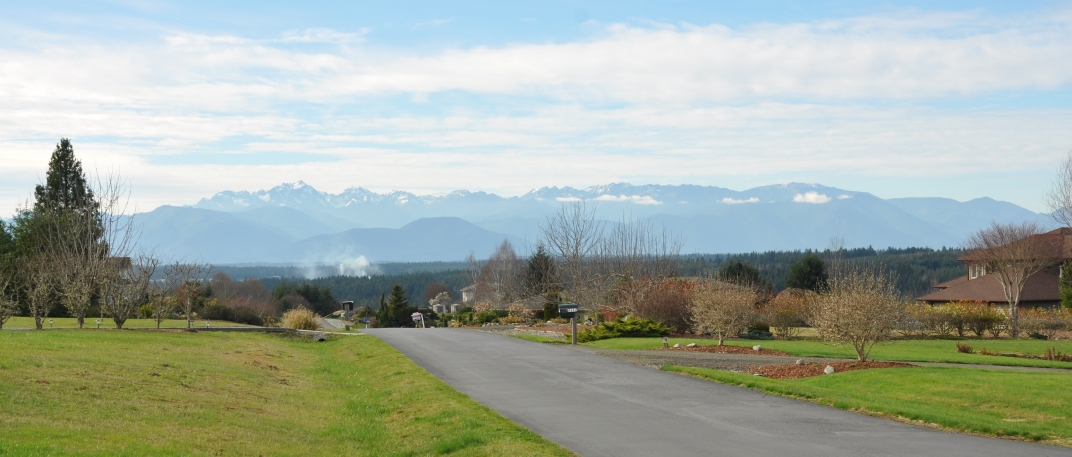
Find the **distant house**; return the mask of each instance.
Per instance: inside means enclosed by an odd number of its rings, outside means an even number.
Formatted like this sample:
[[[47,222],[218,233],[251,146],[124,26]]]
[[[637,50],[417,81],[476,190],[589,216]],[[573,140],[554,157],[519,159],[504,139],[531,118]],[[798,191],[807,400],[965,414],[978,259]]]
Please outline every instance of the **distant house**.
[[[1007,301],[999,279],[986,271],[983,265],[973,262],[969,254],[958,259],[966,268],[967,275],[932,286],[936,291],[917,298],[918,301],[933,304],[941,304],[958,301],[980,301],[1001,306],[1008,306]],[[1020,307],[1045,307],[1050,308],[1060,306],[1059,280],[1064,273],[1061,263],[1072,258],[1072,228],[1063,228],[1035,236],[1049,238],[1054,250],[1054,265],[1030,277],[1025,284],[1020,301]]]
[[[464,304],[469,303],[475,300],[477,288],[477,284],[472,284],[460,290],[462,297],[462,303]]]

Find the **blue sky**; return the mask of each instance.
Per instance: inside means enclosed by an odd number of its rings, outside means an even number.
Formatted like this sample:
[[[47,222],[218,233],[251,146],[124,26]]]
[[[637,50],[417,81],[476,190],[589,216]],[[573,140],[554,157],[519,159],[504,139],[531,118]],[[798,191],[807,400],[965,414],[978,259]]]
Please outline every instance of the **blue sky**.
[[[547,2],[162,2],[133,0],[110,2],[0,2],[0,207],[13,209],[43,176],[49,153],[61,135],[70,137],[89,170],[121,172],[142,211],[164,204],[189,204],[221,190],[256,190],[299,180],[333,193],[352,186],[433,194],[468,188],[513,196],[544,185],[584,187],[612,182],[715,185],[739,190],[782,182],[812,182],[890,197],[939,196],[965,200],[989,195],[1039,211],[1056,166],[1072,148],[1072,2],[697,2],[689,1]]]

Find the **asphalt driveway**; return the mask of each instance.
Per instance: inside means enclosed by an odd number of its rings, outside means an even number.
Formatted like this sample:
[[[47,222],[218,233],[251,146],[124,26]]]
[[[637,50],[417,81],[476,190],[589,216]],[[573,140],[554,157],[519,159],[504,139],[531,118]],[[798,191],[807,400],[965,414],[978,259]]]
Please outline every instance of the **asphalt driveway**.
[[[366,332],[384,340],[446,383],[521,425],[584,456],[698,456],[743,455],[766,456],[972,456],[995,455],[1070,456],[1072,450],[1044,445],[948,433],[909,425],[664,372],[557,345],[540,344],[496,334],[459,329],[371,329]]]

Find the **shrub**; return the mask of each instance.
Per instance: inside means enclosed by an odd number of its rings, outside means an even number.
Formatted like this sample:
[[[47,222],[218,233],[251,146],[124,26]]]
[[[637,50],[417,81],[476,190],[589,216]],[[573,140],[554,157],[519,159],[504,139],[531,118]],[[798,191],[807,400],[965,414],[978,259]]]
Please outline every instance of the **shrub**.
[[[690,329],[689,316],[689,299],[696,285],[691,281],[670,278],[654,280],[637,280],[628,286],[625,296],[629,298],[630,302],[625,304],[634,311],[636,316],[643,318],[652,319],[667,325],[675,332],[680,333],[686,332]]]
[[[544,307],[542,311],[542,316],[540,316],[540,319],[552,319],[558,317],[558,303],[549,302],[544,304]]]
[[[818,297],[810,314],[811,322],[822,338],[835,344],[845,344],[852,345],[860,362],[866,361],[870,351],[875,344],[888,339],[904,307],[897,299],[894,280],[874,267],[861,267],[829,280],[829,290]]]
[[[1045,337],[1040,339],[1052,339],[1060,331],[1066,329],[1066,319],[1067,311],[1053,310],[1035,308],[1020,312],[1020,326],[1026,332],[1030,333],[1034,339],[1036,333]]]
[[[962,343],[958,343],[956,344],[957,352],[970,354],[974,353],[972,346]]]
[[[200,317],[210,320],[218,320],[234,322],[235,318],[234,310],[224,305],[216,303],[211,303],[202,310]]]
[[[318,317],[311,311],[303,307],[288,310],[283,316],[282,321],[282,326],[285,327],[300,330],[316,330],[320,328]]]
[[[477,323],[482,324],[491,323],[496,321],[497,319],[507,317],[509,314],[509,312],[505,310],[488,310],[475,313],[475,319]]]
[[[153,306],[148,303],[141,305],[139,312],[139,317],[144,319],[153,317]]]
[[[759,301],[759,297],[755,290],[748,287],[712,280],[707,280],[697,286],[692,295],[690,305],[691,319],[696,332],[700,334],[712,334],[716,336],[720,346],[724,343],[725,338],[732,335],[737,335],[755,321],[755,304]]]
[[[787,339],[791,339],[799,334],[799,327],[805,325],[804,317],[807,312],[808,304],[817,297],[816,293],[809,290],[797,289],[788,289],[779,294],[764,307],[762,315],[775,329],[779,335]]]
[[[525,322],[525,318],[521,316],[517,315],[508,315],[508,316],[497,318],[498,322],[504,324],[521,324]]]
[[[623,319],[619,318],[612,321],[604,322],[594,326],[578,332],[578,342],[586,342],[621,337],[654,337],[669,336],[671,328],[666,325],[650,319],[630,318]]]

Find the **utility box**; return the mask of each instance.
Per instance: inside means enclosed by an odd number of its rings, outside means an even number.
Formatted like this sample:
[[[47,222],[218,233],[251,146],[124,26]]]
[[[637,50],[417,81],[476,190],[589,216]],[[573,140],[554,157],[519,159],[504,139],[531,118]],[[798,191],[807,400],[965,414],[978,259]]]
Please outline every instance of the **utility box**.
[[[559,313],[559,317],[567,319],[574,318],[578,310],[578,305],[570,303],[558,304]]]

